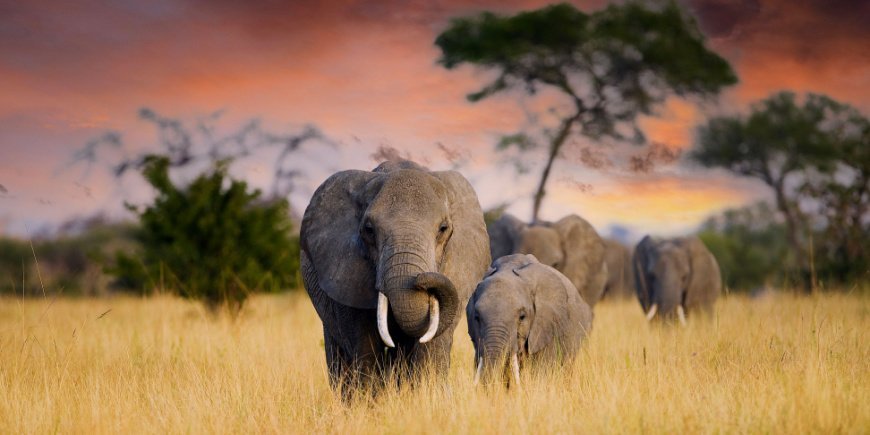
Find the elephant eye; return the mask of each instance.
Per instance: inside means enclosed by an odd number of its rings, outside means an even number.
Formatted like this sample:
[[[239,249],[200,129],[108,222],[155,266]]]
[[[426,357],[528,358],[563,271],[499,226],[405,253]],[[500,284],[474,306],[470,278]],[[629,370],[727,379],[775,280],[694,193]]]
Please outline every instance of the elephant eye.
[[[439,233],[443,234],[444,233],[448,230],[449,226],[447,222],[442,222],[439,228]]]
[[[365,236],[373,236],[374,234],[374,229],[373,225],[370,220],[369,222],[368,219],[364,224],[362,230]]]
[[[526,314],[525,312],[521,312],[519,316],[519,320],[522,321],[526,319]]]

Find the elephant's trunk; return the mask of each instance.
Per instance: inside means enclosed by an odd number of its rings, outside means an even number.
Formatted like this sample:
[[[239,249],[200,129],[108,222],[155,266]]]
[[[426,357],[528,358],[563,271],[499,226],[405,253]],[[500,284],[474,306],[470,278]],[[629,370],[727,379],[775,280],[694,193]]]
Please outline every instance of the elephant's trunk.
[[[387,310],[392,312],[397,324],[404,334],[417,338],[422,342],[426,342],[452,328],[456,321],[456,315],[458,311],[459,299],[457,291],[452,282],[445,276],[436,272],[431,272],[432,267],[425,260],[426,256],[413,252],[396,252],[390,254],[383,265],[382,286],[383,296],[379,298],[378,323],[379,331],[384,342],[389,345],[389,333],[386,329]],[[385,308],[388,303],[389,310]]]
[[[425,342],[453,328],[458,319],[457,315],[459,311],[459,298],[457,290],[451,281],[443,274],[432,272],[427,272],[417,276],[415,287],[419,290],[423,291],[430,295],[429,325],[427,333],[421,338],[421,342]]]
[[[490,380],[495,376],[499,376],[499,381],[507,381],[506,377],[510,376],[511,381],[519,385],[519,371],[518,350],[515,341],[510,338],[516,335],[501,328],[489,328],[486,333],[486,337],[479,352],[479,365],[475,380],[483,379]]]

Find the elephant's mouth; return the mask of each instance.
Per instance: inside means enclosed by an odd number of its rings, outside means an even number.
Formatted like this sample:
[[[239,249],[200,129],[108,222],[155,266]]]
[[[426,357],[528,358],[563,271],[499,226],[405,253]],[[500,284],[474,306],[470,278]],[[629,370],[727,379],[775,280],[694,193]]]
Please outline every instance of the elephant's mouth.
[[[417,275],[414,279],[412,288],[404,291],[424,292],[428,297],[428,326],[419,338],[418,343],[426,343],[450,328],[455,319],[456,302],[456,290],[451,281],[445,276],[439,273],[425,272]],[[379,292],[377,308],[377,325],[379,334],[384,344],[391,348],[396,346],[388,328],[388,317],[390,310],[390,304],[388,296],[384,292]]]

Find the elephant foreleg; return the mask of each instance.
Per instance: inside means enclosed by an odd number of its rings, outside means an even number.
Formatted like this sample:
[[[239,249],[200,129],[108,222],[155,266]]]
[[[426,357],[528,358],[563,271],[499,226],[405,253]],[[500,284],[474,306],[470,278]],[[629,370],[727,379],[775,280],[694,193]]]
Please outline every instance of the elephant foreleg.
[[[450,350],[452,346],[453,336],[453,331],[448,331],[424,344],[416,344],[414,349],[409,358],[409,362],[416,372],[422,375],[429,373],[437,378],[445,379],[449,370],[450,362]]]

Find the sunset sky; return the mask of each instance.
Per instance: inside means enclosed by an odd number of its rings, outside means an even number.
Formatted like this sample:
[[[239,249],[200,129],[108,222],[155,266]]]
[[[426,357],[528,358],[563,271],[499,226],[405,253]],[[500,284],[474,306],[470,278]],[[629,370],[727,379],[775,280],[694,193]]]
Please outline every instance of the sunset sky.
[[[308,144],[292,159],[305,174],[290,201],[300,215],[315,187],[335,170],[368,169],[376,165],[371,156],[379,147],[392,147],[439,170],[451,166],[438,144],[459,152],[464,161],[460,169],[475,186],[484,209],[508,201],[512,212],[528,220],[538,169],[520,177],[494,146],[500,135],[515,132],[525,121],[524,110],[543,103],[507,94],[472,105],[464,97],[484,83],[488,75],[468,67],[449,72],[436,64],[439,52],[432,42],[451,17],[487,10],[508,13],[545,5],[542,1],[278,1],[188,0],[114,1],[0,1],[0,233],[26,237],[69,219],[101,212],[124,218],[123,201],[144,202],[151,194],[134,173],[117,181],[102,167],[67,166],[75,149],[107,130],[121,131],[133,147],[154,143],[153,128],[137,119],[138,108],[149,107],[162,114],[192,120],[222,108],[226,114],[220,125],[229,130],[250,118],[259,117],[270,130],[291,132],[312,123],[332,139],[334,145]],[[677,150],[691,147],[694,128],[708,113],[744,111],[748,104],[781,89],[824,93],[870,113],[870,1],[750,0],[695,0],[683,2],[699,21],[709,46],[731,62],[741,81],[722,95],[718,106],[701,109],[682,101],[670,101],[657,119],[643,120],[650,139]],[[679,162],[657,166],[653,172],[638,175],[619,165],[594,170],[570,154],[555,167],[542,217],[554,219],[578,212],[606,236],[615,223],[631,229],[636,238],[644,233],[675,234],[692,231],[708,214],[768,197],[762,184]],[[233,173],[265,188],[273,160],[265,156],[239,162]],[[615,156],[644,153],[640,147],[604,148],[582,143]],[[584,11],[602,7],[604,1],[574,2]]]

